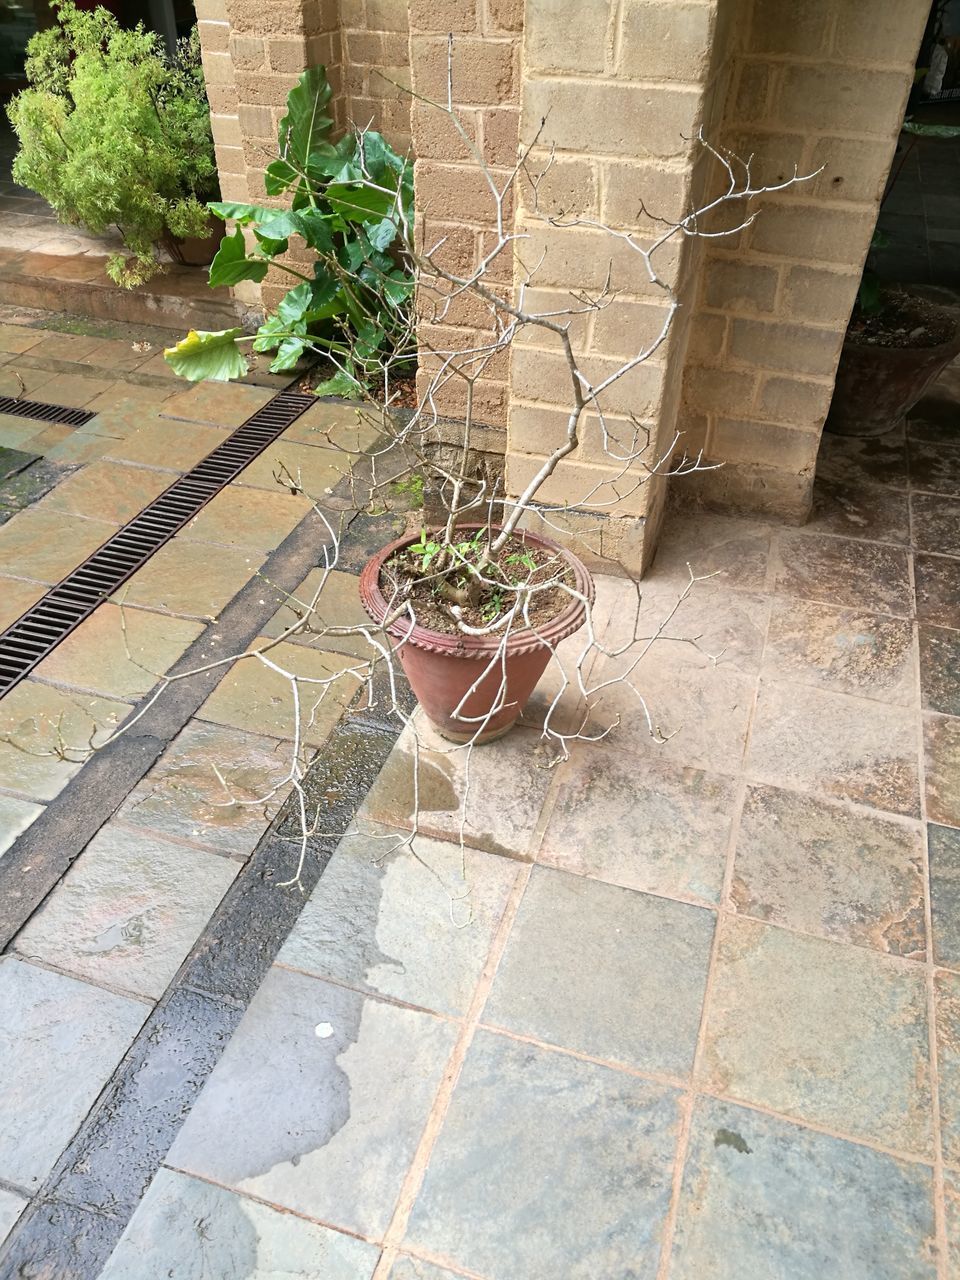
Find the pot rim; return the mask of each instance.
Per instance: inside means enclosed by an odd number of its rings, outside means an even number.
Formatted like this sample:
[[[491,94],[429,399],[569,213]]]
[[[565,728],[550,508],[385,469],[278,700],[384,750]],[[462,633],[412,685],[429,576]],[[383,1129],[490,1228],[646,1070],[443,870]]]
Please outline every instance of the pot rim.
[[[941,304],[931,303],[953,326],[953,332],[948,339],[934,346],[907,346],[893,347],[867,342],[860,342],[851,336],[849,326],[844,336],[843,347],[857,351],[881,353],[887,355],[892,352],[903,352],[933,354],[945,352],[955,347],[960,341],[960,307],[951,307]]]
[[[444,633],[416,624],[411,629],[409,618],[399,618],[386,628],[392,638],[430,652],[469,659],[488,659],[500,649],[501,633],[483,637]],[[545,647],[554,647],[582,626],[586,612],[586,604],[579,598],[571,597],[569,604],[555,617],[534,632],[528,629],[513,634],[507,641],[506,656],[530,653]],[[416,541],[420,534],[408,534],[388,544],[367,561],[360,575],[360,602],[374,622],[381,624],[388,613],[388,603],[380,588],[379,579],[382,566],[393,554]],[[592,606],[595,596],[593,577],[577,556],[547,536],[518,528],[517,535],[543,549],[560,553],[574,571],[576,588]],[[464,532],[485,528],[485,523],[459,525]]]

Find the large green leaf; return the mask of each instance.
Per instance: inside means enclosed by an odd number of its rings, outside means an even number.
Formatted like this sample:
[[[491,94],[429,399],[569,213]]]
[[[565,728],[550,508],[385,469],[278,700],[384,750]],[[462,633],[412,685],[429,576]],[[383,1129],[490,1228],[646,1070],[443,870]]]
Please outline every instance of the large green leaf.
[[[191,330],[188,335],[173,347],[164,350],[164,358],[177,374],[191,381],[198,381],[206,379],[226,381],[243,376],[247,371],[247,362],[236,340],[245,334],[241,327],[215,332]]]
[[[280,121],[278,139],[280,156],[303,174],[308,170],[311,155],[328,145],[327,140],[333,121],[322,112],[332,95],[324,67],[319,66],[305,70],[287,96],[287,113]]]
[[[335,396],[343,398],[355,398],[362,389],[361,383],[355,378],[346,373],[341,371],[317,385],[314,390],[317,396]]]
[[[233,235],[222,238],[220,247],[209,268],[209,282],[212,287],[235,285],[243,280],[262,281],[267,272],[269,265],[263,258],[247,258],[246,246],[243,232],[238,225]]]
[[[207,205],[208,209],[217,216],[225,220],[231,219],[243,225],[253,221],[259,221],[274,215],[278,211],[266,207],[240,202],[212,202]]]
[[[330,206],[344,218],[350,221],[364,223],[370,222],[379,223],[392,212],[396,214],[396,196],[393,192],[359,184],[331,183],[326,189],[324,195]]]
[[[306,342],[302,338],[290,336],[284,339],[278,348],[277,353],[270,366],[270,372],[283,372],[295,367],[306,347]]]

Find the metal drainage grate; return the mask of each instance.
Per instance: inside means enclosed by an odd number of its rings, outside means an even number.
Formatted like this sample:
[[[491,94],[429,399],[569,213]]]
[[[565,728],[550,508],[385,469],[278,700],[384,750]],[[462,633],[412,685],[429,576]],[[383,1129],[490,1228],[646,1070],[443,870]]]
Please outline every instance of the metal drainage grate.
[[[0,696],[6,693],[176,533],[228,483],[316,401],[316,396],[284,391],[278,394],[190,471],[185,473],[0,635]]]
[[[40,421],[72,426],[82,426],[97,415],[91,410],[63,406],[5,396],[0,396],[0,413],[20,416]]]

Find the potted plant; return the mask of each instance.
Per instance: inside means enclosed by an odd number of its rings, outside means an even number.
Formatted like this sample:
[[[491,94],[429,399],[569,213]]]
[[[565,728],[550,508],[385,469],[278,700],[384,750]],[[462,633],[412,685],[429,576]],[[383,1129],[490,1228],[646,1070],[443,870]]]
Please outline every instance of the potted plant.
[[[127,288],[143,282],[163,267],[157,250],[162,245],[176,260],[196,260],[205,241],[212,257],[211,218],[205,204],[219,193],[197,30],[169,58],[158,35],[140,26],[126,31],[105,8],[81,12],[71,0],[55,0],[57,23],[31,37],[25,71],[29,86],[13,98],[6,108],[20,145],[13,166],[13,179],[43,195],[62,220],[100,234],[115,226],[129,254],[112,254],[106,268],[112,279]]]
[[[884,435],[902,423],[908,412],[960,351],[960,311],[931,298],[929,290],[883,284],[869,260],[860,285],[838,365],[834,393],[824,429],[836,434],[867,437]],[[903,130],[914,135],[960,136],[960,129],[952,126],[926,126],[907,121]],[[875,231],[870,252],[887,247],[887,238],[882,231]],[[905,155],[888,187],[888,196],[903,166]]]
[[[323,109],[330,92],[322,68],[305,73],[290,96],[279,136],[279,156],[267,170],[267,191],[289,197],[288,210],[222,203],[212,209],[237,224],[211,265],[211,281],[261,280],[272,262],[298,281],[254,335],[238,330],[191,334],[164,354],[175,371],[190,379],[241,377],[247,370],[246,350],[273,353],[272,370],[289,369],[307,351],[323,357],[326,368],[317,392],[352,396],[379,437],[352,482],[352,499],[362,511],[381,507],[400,486],[434,495],[434,510],[370,558],[361,575],[361,599],[375,626],[353,628],[370,640],[375,664],[400,662],[428,718],[447,739],[472,745],[498,737],[512,727],[549,662],[582,689],[585,658],[598,647],[592,622],[593,582],[581,560],[542,530],[557,528],[567,505],[601,519],[667,465],[676,473],[699,468],[700,458],[677,457],[676,439],[658,451],[640,415],[609,416],[608,402],[616,383],[656,353],[666,339],[680,302],[658,272],[659,253],[674,240],[701,234],[718,205],[749,201],[769,189],[753,186],[749,167],[710,149],[726,175],[726,185],[712,201],[648,238],[600,227],[635,252],[637,279],[663,296],[662,328],[598,382],[591,381],[573,323],[610,305],[628,282],[611,280],[588,295],[572,280],[568,304],[544,308],[528,301],[537,268],[522,269],[513,289],[495,286],[515,253],[517,237],[503,215],[514,188],[526,181],[531,212],[563,230],[579,223],[538,211],[539,181],[528,147],[505,179],[495,179],[478,151],[473,154],[491,192],[494,233],[486,256],[469,274],[446,265],[443,236],[433,244],[425,227],[414,231],[410,166],[371,130],[352,131],[334,144]],[[480,393],[485,375],[524,331],[536,330],[561,355],[568,398],[565,425],[516,497],[506,494],[497,461],[485,452]],[[551,500],[550,487],[579,456],[585,430],[608,469],[571,504]],[[416,349],[417,320],[444,324],[451,306],[467,297],[489,324],[453,348],[434,346],[423,323]],[[281,259],[296,234],[316,252],[312,275]],[[570,735],[558,722],[559,692],[547,710],[542,731],[563,747]],[[399,412],[409,367],[419,354],[420,385],[412,408]],[[558,646],[586,623],[587,635],[567,672]],[[297,606],[300,625],[315,629],[322,586],[314,598]],[[452,82],[444,111],[473,150],[453,107]],[[336,566],[336,538],[325,556],[326,569]],[[299,482],[288,474],[277,478],[296,490]]]

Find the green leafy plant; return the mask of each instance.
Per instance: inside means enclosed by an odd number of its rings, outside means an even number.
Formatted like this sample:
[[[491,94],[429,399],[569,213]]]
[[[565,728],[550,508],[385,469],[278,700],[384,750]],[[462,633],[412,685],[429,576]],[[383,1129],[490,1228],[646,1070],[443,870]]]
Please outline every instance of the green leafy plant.
[[[127,287],[145,280],[162,267],[156,250],[161,241],[175,250],[175,239],[205,235],[210,224],[205,202],[219,193],[197,32],[181,43],[173,59],[166,54],[159,36],[140,26],[125,31],[107,10],[79,11],[71,0],[54,0],[57,24],[31,37],[25,69],[29,87],[14,97],[6,109],[21,146],[12,166],[14,179],[42,194],[64,222],[84,226],[98,235],[115,225],[131,256],[112,255],[106,268],[113,279]]]
[[[367,387],[376,370],[412,358],[412,273],[396,246],[407,242],[413,217],[413,167],[373,131],[349,131],[336,142],[331,141],[332,121],[324,112],[332,94],[324,67],[306,70],[288,96],[287,111],[279,125],[278,156],[266,169],[265,188],[269,196],[289,196],[287,209],[232,202],[213,203],[210,210],[233,225],[210,267],[210,285],[234,285],[244,280],[262,281],[273,264],[297,281],[252,337],[235,329],[213,333],[192,332],[165,357],[178,373],[191,380],[232,378],[247,371],[244,343],[250,342],[254,351],[272,353],[271,371],[290,370],[307,350],[324,354],[336,371],[316,389],[318,394],[353,395]],[[316,256],[310,274],[285,259],[292,236],[300,237]]]

